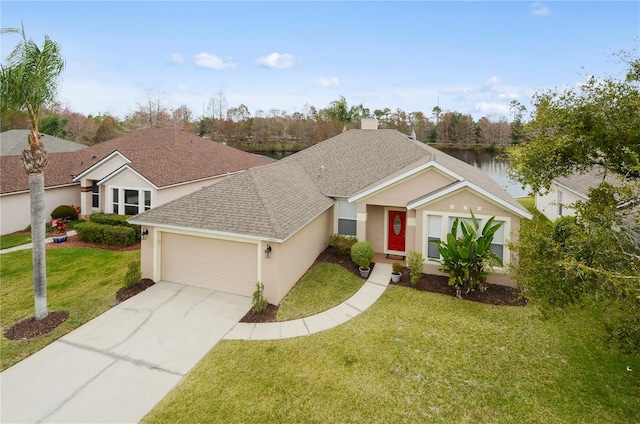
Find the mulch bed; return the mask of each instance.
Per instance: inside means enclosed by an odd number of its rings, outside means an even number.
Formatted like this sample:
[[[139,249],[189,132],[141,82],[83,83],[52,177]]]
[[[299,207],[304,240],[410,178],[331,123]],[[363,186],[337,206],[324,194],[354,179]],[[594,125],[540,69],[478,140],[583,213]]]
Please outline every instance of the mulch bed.
[[[120,303],[145,290],[155,284],[153,280],[149,279],[143,279],[138,282],[129,286],[120,288],[116,294],[116,302]]]
[[[11,340],[21,340],[30,339],[48,333],[67,320],[69,314],[65,311],[55,311],[49,313],[44,319],[37,321],[32,317],[23,320],[9,328],[4,332],[4,336]]]

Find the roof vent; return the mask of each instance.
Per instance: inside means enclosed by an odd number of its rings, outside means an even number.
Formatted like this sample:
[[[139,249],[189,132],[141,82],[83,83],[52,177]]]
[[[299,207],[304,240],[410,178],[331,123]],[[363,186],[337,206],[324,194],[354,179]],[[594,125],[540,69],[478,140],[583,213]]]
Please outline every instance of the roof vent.
[[[325,165],[321,165],[320,167],[320,171],[318,175],[318,178],[320,178],[326,169]]]

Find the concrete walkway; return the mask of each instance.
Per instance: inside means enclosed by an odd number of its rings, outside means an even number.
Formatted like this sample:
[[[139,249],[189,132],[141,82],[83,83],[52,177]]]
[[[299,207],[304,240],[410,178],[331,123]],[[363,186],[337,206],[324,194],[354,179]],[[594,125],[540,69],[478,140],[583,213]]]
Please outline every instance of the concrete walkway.
[[[392,269],[391,265],[384,263],[376,263],[368,279],[360,289],[350,298],[343,303],[331,309],[309,317],[289,321],[273,323],[237,323],[233,328],[224,338],[228,340],[269,340],[284,339],[309,335],[332,328],[349,320],[358,315],[371,306],[382,294],[388,286]]]
[[[32,243],[28,243],[26,244],[20,245],[5,249],[0,250],[0,254],[8,253],[21,250],[25,250],[30,249],[33,247]],[[72,231],[67,231],[67,236],[72,236],[77,234],[75,230],[70,230]],[[53,237],[50,237],[45,239],[45,244],[52,243],[53,243]]]
[[[171,283],[161,282],[118,305],[4,371],[0,375],[0,396],[1,402],[0,423],[136,423],[144,417],[251,308],[251,298]]]

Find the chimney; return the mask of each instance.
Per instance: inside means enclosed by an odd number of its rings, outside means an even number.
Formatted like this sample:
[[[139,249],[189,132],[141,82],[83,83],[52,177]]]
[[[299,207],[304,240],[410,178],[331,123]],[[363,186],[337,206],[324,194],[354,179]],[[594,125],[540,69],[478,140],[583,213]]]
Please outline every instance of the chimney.
[[[363,118],[361,121],[361,129],[377,130],[378,128],[378,120],[375,118]]]

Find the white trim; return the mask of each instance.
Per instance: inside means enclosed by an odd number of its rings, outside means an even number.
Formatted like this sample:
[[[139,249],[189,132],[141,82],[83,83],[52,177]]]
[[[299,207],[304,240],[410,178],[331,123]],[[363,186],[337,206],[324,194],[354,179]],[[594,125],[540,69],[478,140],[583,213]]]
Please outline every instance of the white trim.
[[[421,172],[432,167],[453,178],[458,181],[465,179],[463,177],[447,168],[434,161],[427,162],[429,163],[421,165],[395,177],[385,181],[365,191],[351,197],[348,201],[353,202],[358,201],[378,191],[388,187],[398,182]]]
[[[528,219],[532,219],[533,215],[528,212],[517,207],[468,181],[461,181],[444,189],[432,195],[407,205],[407,209],[410,210],[416,209],[425,205],[433,201],[447,196],[462,189],[467,188],[483,196],[521,217]]]
[[[127,220],[127,221],[133,224],[157,228],[164,230],[184,231],[196,234],[208,234],[214,236],[234,238],[242,238],[248,240],[265,241],[275,243],[282,243],[287,239],[266,238],[268,237],[255,236],[233,233],[201,229],[190,227],[184,227],[147,222],[138,220],[134,217]]]
[[[127,164],[125,164],[119,168],[109,174],[99,181],[98,186],[107,184],[110,179],[114,178],[125,170],[129,170],[130,171],[147,183],[151,185],[151,187],[157,190],[159,188],[155,184],[145,177],[138,172]]]
[[[56,185],[52,186],[49,186],[45,187],[45,191],[50,189],[54,189],[68,187],[76,186],[82,184],[79,182],[75,182],[73,183]],[[2,193],[1,192],[0,197],[22,194],[31,192],[28,189],[27,190],[23,190],[10,192]]]
[[[119,156],[127,163],[133,163],[128,158],[116,150],[93,165],[88,168],[80,174],[73,179],[73,181],[78,181],[82,179],[85,175],[89,173],[96,168],[100,166],[113,157]]]
[[[152,209],[155,202],[155,191],[149,187],[145,188],[141,187],[124,186],[112,185],[105,185],[105,201],[104,208],[107,213],[114,213],[113,208],[114,201],[113,196],[113,190],[118,188],[118,209],[123,208],[122,212],[124,212],[126,206],[124,198],[123,190],[128,190],[137,191],[139,196],[138,205],[138,214],[146,212],[144,201],[144,192],[148,191],[151,195],[151,205],[149,210]],[[122,213],[119,210],[118,215],[126,215],[126,213]],[[121,195],[124,201],[120,202],[120,200]],[[140,207],[142,207],[142,212],[140,212]],[[140,197],[141,191],[143,195]]]
[[[396,254],[404,256],[406,255],[407,229],[408,213],[407,209],[394,207],[384,207],[384,242],[383,253],[388,254]],[[405,213],[405,233],[404,237],[405,241],[405,251],[400,251],[390,250],[388,247],[388,241],[389,215],[389,211],[397,211]]]

